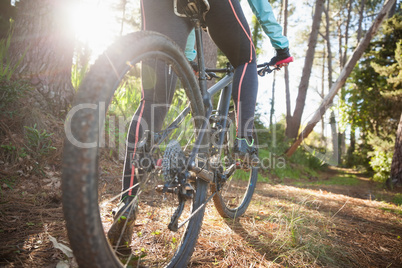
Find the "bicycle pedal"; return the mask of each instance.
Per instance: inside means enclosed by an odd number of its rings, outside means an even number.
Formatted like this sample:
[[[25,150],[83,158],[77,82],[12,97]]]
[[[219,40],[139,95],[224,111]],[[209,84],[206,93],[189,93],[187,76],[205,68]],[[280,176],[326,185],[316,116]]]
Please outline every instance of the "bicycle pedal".
[[[236,161],[235,164],[236,169],[241,169],[242,168],[242,164],[241,161]]]
[[[184,188],[186,191],[195,191],[191,184],[187,183],[185,183]]]
[[[234,163],[236,164],[235,165],[236,169],[241,169],[245,171],[250,171],[251,168],[256,166],[252,165],[249,165],[249,164],[245,162],[238,161]]]
[[[187,199],[190,199],[194,197],[194,191],[195,191],[193,187],[192,187],[190,183],[185,183],[182,188],[182,196]]]
[[[157,159],[155,167],[156,170],[162,170],[162,162],[163,164],[162,159]]]
[[[163,185],[157,185],[155,188],[156,191],[160,193],[163,193],[164,187]]]

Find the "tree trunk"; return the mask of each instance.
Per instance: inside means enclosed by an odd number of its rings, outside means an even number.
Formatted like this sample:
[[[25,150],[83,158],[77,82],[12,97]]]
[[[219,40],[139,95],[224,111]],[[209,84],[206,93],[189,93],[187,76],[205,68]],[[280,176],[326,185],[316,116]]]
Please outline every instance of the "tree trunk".
[[[276,78],[276,73],[275,71],[273,76],[272,91],[271,105],[270,114],[270,126],[272,129],[273,124],[273,120],[275,109],[275,94]]]
[[[361,0],[360,7],[359,16],[358,27],[357,38],[357,42],[361,42],[360,41],[362,34],[362,26],[364,10],[365,6],[365,1],[367,0]]]
[[[288,137],[291,135],[288,133],[291,129],[291,127],[289,127],[289,125],[292,119],[291,110],[290,92],[289,77],[289,71],[287,66],[286,65],[284,72],[285,87],[286,101],[286,118],[287,126],[285,131],[286,136]],[[288,16],[288,0],[284,0],[283,2],[284,18],[284,35],[287,36]]]
[[[353,121],[351,124],[350,141],[350,145],[347,151],[347,164],[350,165],[354,160],[354,154],[356,146],[356,137],[355,124]],[[357,46],[360,41],[362,33],[362,26],[363,18],[365,3],[366,0],[361,0],[359,12],[358,28],[357,37]]]
[[[340,69],[341,71],[343,67],[347,60],[348,54],[347,56],[348,49],[349,33],[349,29],[351,20],[351,16],[353,4],[353,0],[349,0],[348,7],[346,24],[344,37],[345,41],[343,55],[341,58],[341,64],[342,64]],[[346,136],[345,131],[343,131],[338,133],[338,147],[339,145],[338,154],[338,163],[341,163],[342,159],[341,159],[344,154],[345,156],[346,150]],[[345,97],[344,90],[343,88],[341,91],[340,97],[342,101],[345,101]]]
[[[396,136],[394,153],[391,166],[391,170],[390,179],[392,183],[392,186],[398,186],[396,185],[402,186],[402,113],[401,115]]]
[[[322,14],[324,7],[325,0],[317,0],[316,2],[314,15],[313,20],[311,33],[309,38],[308,47],[305,59],[301,80],[299,87],[298,96],[296,100],[296,104],[295,109],[292,116],[287,119],[287,127],[286,134],[288,138],[296,140],[300,126],[306,98],[314,57],[318,34],[321,21]]]
[[[395,2],[395,0],[387,0],[382,9],[378,14],[375,20],[363,39],[359,44],[349,59],[337,80],[333,85],[330,91],[321,104],[305,128],[287,151],[286,154],[289,158],[296,150],[303,140],[311,133],[315,126],[319,121],[321,117],[325,112],[332,102],[339,89],[344,85],[348,76],[349,76],[357,62],[361,57],[368,46],[371,40],[378,30],[383,20],[391,7]]]
[[[127,0],[121,0],[122,16],[120,28],[120,36],[124,35],[123,34],[124,29],[124,25],[126,13]]]
[[[18,78],[23,78],[28,80],[33,84],[37,91],[35,98],[36,104],[54,114],[59,114],[65,110],[70,103],[74,93],[74,89],[71,83],[71,73],[74,44],[74,37],[71,28],[68,24],[67,4],[71,4],[72,1],[36,0],[22,0],[16,5],[17,10],[10,54],[13,62],[17,62],[26,52],[22,62],[16,70],[15,75]]]
[[[341,69],[343,65],[344,66],[345,63],[343,57],[343,45],[342,40],[343,42],[342,35],[342,23],[341,19],[337,22],[338,26],[338,46],[339,64],[339,65]]]
[[[323,100],[325,96],[325,69],[326,63],[325,65],[326,59],[326,49],[324,45],[323,53],[323,57],[322,55],[323,60],[322,69],[322,74],[321,91],[321,95],[320,93],[321,100]],[[326,147],[325,130],[325,120],[324,116],[321,116],[321,145],[324,149]]]
[[[347,148],[346,159],[346,165],[350,167],[354,164],[354,153],[356,146],[356,133],[355,129],[354,122],[351,122],[350,141],[350,145],[348,149]]]
[[[346,23],[345,32],[345,48],[343,54],[344,52],[343,59],[343,63],[346,63],[347,59],[348,46],[349,36],[349,30],[351,19],[352,8],[352,4],[353,0],[349,0],[348,9],[347,19]],[[343,68],[344,66],[345,65],[340,66]]]
[[[395,0],[395,2],[393,6],[392,6],[388,14],[388,19],[391,18],[395,15],[396,11],[397,4]]]
[[[338,137],[337,126],[334,112],[332,111],[331,110],[330,122],[331,128],[332,146],[333,152],[331,162],[334,166],[335,162],[337,164],[339,160],[338,158],[339,154]]]
[[[332,78],[333,71],[332,64],[332,51],[330,39],[330,18],[329,14],[330,10],[329,11],[330,5],[330,0],[328,0],[327,4],[327,8],[324,10],[326,17],[326,31],[325,38],[327,53],[327,57],[328,61],[327,65],[328,71],[328,88],[331,88],[333,83]]]

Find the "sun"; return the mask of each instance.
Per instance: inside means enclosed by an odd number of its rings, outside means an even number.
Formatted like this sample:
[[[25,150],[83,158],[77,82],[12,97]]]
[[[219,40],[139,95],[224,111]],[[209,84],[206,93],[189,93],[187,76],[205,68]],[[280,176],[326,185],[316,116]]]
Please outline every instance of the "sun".
[[[111,6],[111,4],[105,1],[93,0],[88,0],[84,1],[80,1],[76,5],[72,5],[69,9],[69,25],[75,34],[78,41],[88,46],[91,50],[93,55],[99,55],[114,41],[119,34],[119,25],[116,12]]]

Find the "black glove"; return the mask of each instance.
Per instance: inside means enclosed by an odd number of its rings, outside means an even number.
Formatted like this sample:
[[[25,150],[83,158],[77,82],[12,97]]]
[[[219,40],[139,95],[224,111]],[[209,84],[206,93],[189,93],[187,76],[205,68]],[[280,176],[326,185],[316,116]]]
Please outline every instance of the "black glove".
[[[271,66],[277,65],[277,63],[283,60],[287,59],[291,57],[289,50],[289,48],[286,48],[282,49],[276,49],[276,56],[273,57],[269,63],[270,67]],[[292,58],[289,62],[293,61],[293,59]]]

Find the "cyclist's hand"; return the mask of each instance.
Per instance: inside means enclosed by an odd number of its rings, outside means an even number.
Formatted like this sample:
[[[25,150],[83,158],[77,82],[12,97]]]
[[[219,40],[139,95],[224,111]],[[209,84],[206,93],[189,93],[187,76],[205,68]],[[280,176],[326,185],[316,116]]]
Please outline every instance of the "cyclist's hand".
[[[289,63],[287,62],[283,63],[280,63],[275,65],[276,68],[281,68],[289,65]]]
[[[287,65],[294,60],[291,56],[289,52],[289,48],[285,48],[283,49],[276,49],[276,56],[272,58],[270,62],[269,63],[270,66],[274,66],[276,68],[281,68],[285,66],[289,66]]]

